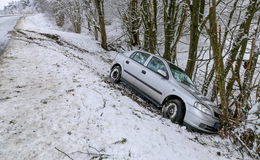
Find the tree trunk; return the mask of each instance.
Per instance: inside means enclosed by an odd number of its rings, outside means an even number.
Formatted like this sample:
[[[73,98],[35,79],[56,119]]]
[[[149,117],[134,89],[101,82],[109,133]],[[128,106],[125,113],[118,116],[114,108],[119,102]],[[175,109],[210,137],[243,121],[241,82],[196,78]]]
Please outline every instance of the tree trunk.
[[[180,18],[177,23],[175,20],[175,24],[178,23],[179,23],[178,28],[177,26],[177,31],[174,33],[176,33],[175,36],[176,37],[171,48],[171,51],[172,57],[171,61],[174,63],[177,57],[177,46],[180,39],[182,35],[185,21],[186,21],[186,5],[184,5],[181,10],[181,13]],[[176,16],[175,16],[176,18],[180,16],[178,15],[176,11]]]
[[[95,5],[97,10],[99,22],[99,29],[101,37],[101,45],[103,49],[107,50],[107,38],[105,26],[104,13],[104,1],[102,0],[95,0]]]
[[[228,22],[225,26],[225,29],[223,39],[221,45],[221,52],[223,53],[224,48],[227,36],[230,30],[230,26],[233,16],[234,13],[237,7],[238,0],[236,0],[233,5],[232,9],[229,15]]]
[[[65,16],[63,12],[61,11],[57,11],[59,12],[55,14],[55,19],[57,26],[62,27],[64,25],[65,21]]]
[[[149,11],[148,4],[147,0],[143,0],[141,4],[142,6],[142,21],[144,25],[144,33],[143,44],[143,48],[145,51],[149,51],[149,38],[150,40],[149,35],[150,37],[149,30],[150,25],[151,27],[150,19],[149,21],[150,16]]]
[[[260,17],[258,17],[258,21],[256,30],[252,42],[250,54],[250,57],[245,66],[246,70],[245,70],[243,83],[241,88],[240,89],[242,93],[241,92],[240,103],[243,105],[241,106],[245,106],[245,108],[248,112],[251,108],[249,106],[248,101],[252,89],[250,88],[253,86],[252,82],[254,75],[260,51],[259,47],[256,45],[256,41],[257,37],[259,37],[260,30],[259,26],[260,22]]]
[[[242,106],[245,106],[245,108],[248,112],[251,108],[249,106],[248,101],[251,92],[252,82],[255,71],[256,66],[259,55],[260,50],[259,49],[255,49],[256,45],[255,43],[255,39],[253,39],[252,44],[252,46],[250,54],[250,60],[249,58],[248,64],[246,69],[244,78],[243,85],[241,89],[241,97],[240,104],[241,102]]]
[[[142,20],[144,27],[144,36],[143,49],[152,53],[154,53],[156,52],[157,44],[157,0],[142,0],[141,4],[142,8]]]
[[[98,26],[95,25],[94,28],[94,34],[95,40],[99,41],[98,40]]]
[[[197,56],[197,52],[199,39],[200,33],[198,27],[199,27],[200,15],[203,15],[205,4],[202,3],[203,2],[205,3],[205,1],[199,0],[193,0],[192,3],[193,4],[188,4],[190,7],[191,16],[190,33],[190,41],[189,54],[187,63],[185,71],[190,78],[192,78],[195,66]],[[203,13],[201,13],[202,11]]]
[[[152,23],[150,24],[152,24],[150,28],[150,51],[151,53],[155,53],[157,48],[157,0],[152,0],[151,5],[152,3],[152,10],[151,14],[152,20],[151,18]]]
[[[207,31],[210,37],[210,40],[214,57],[215,57],[215,67],[214,67],[216,75],[216,82],[218,86],[220,97],[220,99],[221,103],[220,103],[223,114],[222,118],[223,122],[227,122],[228,116],[228,109],[225,87],[225,80],[223,76],[222,75],[224,70],[224,66],[223,59],[220,46],[220,41],[219,41],[217,25],[216,14],[216,0],[212,0],[212,3],[210,8],[209,21],[210,27]]]
[[[165,0],[163,1],[164,9],[164,37],[165,41],[164,46],[164,52],[163,57],[168,60],[174,62],[176,58],[177,54],[176,55],[177,45],[182,35],[182,32],[185,20],[186,20],[186,5],[185,5],[181,2],[176,3],[178,2],[175,0]]]
[[[167,0],[165,0],[163,1],[164,7],[164,36],[165,40],[164,47],[164,53],[163,57],[168,60],[171,60],[171,46],[173,39],[173,27],[174,25],[172,23],[174,19],[175,8],[176,4],[176,0],[171,1]]]
[[[130,38],[130,46],[139,46],[140,44],[139,33],[140,21],[139,23],[140,16],[138,8],[138,0],[131,0],[130,4],[129,5],[129,15],[128,19],[130,22],[130,32],[129,30]]]

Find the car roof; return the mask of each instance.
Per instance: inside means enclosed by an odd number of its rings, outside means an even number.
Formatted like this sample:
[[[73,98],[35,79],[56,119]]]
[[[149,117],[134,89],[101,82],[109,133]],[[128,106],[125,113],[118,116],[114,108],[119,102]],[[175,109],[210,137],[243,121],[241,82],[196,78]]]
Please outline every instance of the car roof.
[[[141,52],[146,53],[152,56],[154,56],[160,59],[166,61],[164,62],[168,63],[172,65],[178,70],[185,73],[185,71],[171,62],[168,60],[167,60],[161,56],[160,55],[156,55],[146,51],[142,50],[133,50],[132,53],[140,51],[138,52]]]

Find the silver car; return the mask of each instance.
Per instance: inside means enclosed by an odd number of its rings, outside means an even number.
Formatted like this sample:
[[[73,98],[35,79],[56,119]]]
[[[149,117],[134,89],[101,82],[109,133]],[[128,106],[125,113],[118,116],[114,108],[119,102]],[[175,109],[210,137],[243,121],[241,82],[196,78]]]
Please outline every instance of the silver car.
[[[121,80],[129,83],[132,87],[158,106],[162,108],[162,113],[164,117],[170,118],[172,122],[180,124],[185,124],[193,128],[209,133],[214,133],[218,131],[219,127],[219,120],[220,110],[215,104],[211,102],[198,91],[193,83],[183,70],[161,57],[142,51],[132,51],[122,54],[118,54],[112,65],[110,75],[114,82],[118,82]]]

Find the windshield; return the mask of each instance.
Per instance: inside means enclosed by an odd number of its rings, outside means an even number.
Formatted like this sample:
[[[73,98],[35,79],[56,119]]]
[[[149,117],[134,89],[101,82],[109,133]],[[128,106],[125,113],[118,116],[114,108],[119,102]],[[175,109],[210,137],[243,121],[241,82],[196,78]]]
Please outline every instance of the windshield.
[[[190,78],[186,75],[186,73],[176,66],[170,63],[168,63],[169,66],[172,74],[175,80],[177,80],[177,81],[182,83],[190,87],[194,87],[193,88],[195,87],[193,83]]]

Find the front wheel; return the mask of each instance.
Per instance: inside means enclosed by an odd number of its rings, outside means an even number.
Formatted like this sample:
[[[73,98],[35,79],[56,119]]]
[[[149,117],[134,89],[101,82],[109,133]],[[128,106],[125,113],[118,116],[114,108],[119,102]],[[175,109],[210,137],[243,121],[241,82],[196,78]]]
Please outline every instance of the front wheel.
[[[184,113],[184,107],[181,101],[177,99],[173,99],[168,101],[163,105],[162,111],[163,117],[168,118],[174,123],[182,124],[183,123]]]
[[[120,66],[116,66],[112,68],[110,74],[110,78],[112,78],[113,82],[117,83],[120,82],[121,74],[121,67]]]

